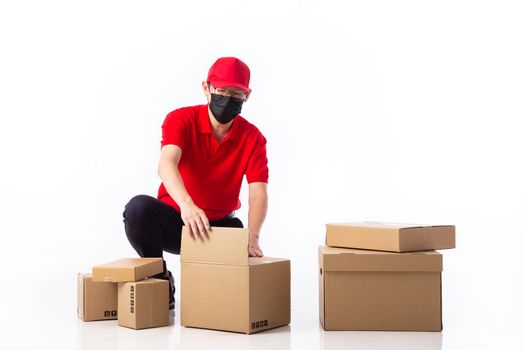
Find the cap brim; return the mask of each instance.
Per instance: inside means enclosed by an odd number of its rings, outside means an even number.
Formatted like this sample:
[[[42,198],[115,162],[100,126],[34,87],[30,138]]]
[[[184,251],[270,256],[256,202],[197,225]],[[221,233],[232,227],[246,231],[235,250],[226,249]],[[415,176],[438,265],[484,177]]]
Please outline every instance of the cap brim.
[[[251,93],[251,89],[241,84],[232,82],[216,81],[210,81],[213,87],[218,88],[232,87],[236,87],[241,89],[247,93],[247,94]]]

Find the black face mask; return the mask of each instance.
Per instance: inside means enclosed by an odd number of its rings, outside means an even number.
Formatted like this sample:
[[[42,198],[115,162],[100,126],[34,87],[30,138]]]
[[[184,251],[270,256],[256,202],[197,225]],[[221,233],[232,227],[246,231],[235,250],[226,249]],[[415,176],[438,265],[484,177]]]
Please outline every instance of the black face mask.
[[[211,99],[209,105],[212,113],[217,121],[222,124],[226,124],[233,120],[240,113],[242,108],[243,100],[237,99],[229,96],[225,96],[211,93]]]

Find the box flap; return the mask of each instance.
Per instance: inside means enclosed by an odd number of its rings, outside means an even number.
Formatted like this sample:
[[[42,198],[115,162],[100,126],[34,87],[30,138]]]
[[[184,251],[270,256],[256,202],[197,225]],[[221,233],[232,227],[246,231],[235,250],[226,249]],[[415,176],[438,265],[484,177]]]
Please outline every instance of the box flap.
[[[326,271],[442,271],[442,256],[439,252],[431,251],[402,253],[398,253],[377,251],[319,246],[319,266]]]
[[[220,227],[212,227],[208,235],[204,240],[191,238],[186,227],[183,227],[182,234],[180,258],[182,262],[192,262],[214,264],[239,265],[248,265],[248,245],[249,233],[248,229]]]

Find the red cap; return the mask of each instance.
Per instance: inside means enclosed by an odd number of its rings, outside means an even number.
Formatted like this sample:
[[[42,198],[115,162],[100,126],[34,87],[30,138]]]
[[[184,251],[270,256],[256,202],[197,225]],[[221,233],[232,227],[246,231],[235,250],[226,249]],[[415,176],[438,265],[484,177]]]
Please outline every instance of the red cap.
[[[223,57],[218,59],[217,59],[210,69],[208,73],[207,81],[211,83],[213,87],[220,88],[232,86],[242,89],[247,93],[252,92],[249,87],[250,71],[247,65],[240,60],[234,57]]]

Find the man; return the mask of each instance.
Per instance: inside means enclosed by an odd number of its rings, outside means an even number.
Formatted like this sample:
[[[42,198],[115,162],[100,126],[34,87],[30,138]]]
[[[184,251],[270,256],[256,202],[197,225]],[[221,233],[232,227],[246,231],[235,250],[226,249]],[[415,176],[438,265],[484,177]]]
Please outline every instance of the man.
[[[240,115],[242,105],[252,93],[249,87],[250,71],[245,63],[235,57],[224,57],[218,59],[209,70],[207,80],[202,82],[202,88],[208,104],[182,108],[169,113],[163,122],[162,129],[161,153],[158,174],[162,181],[156,198],[145,195],[134,196],[127,204],[123,214],[126,234],[130,243],[141,257],[162,257],[164,251],[180,255],[181,231],[184,224],[194,239],[205,239],[211,226],[228,227],[243,227],[242,221],[234,216],[234,211],[240,208],[239,194],[244,175],[249,183],[249,209],[248,218],[249,240],[248,252],[250,256],[263,256],[259,243],[259,236],[267,211],[267,193],[268,171],[266,152],[266,139],[259,130]],[[164,272],[154,277],[170,280],[170,309],[173,309],[175,288],[172,275],[164,263]]]

